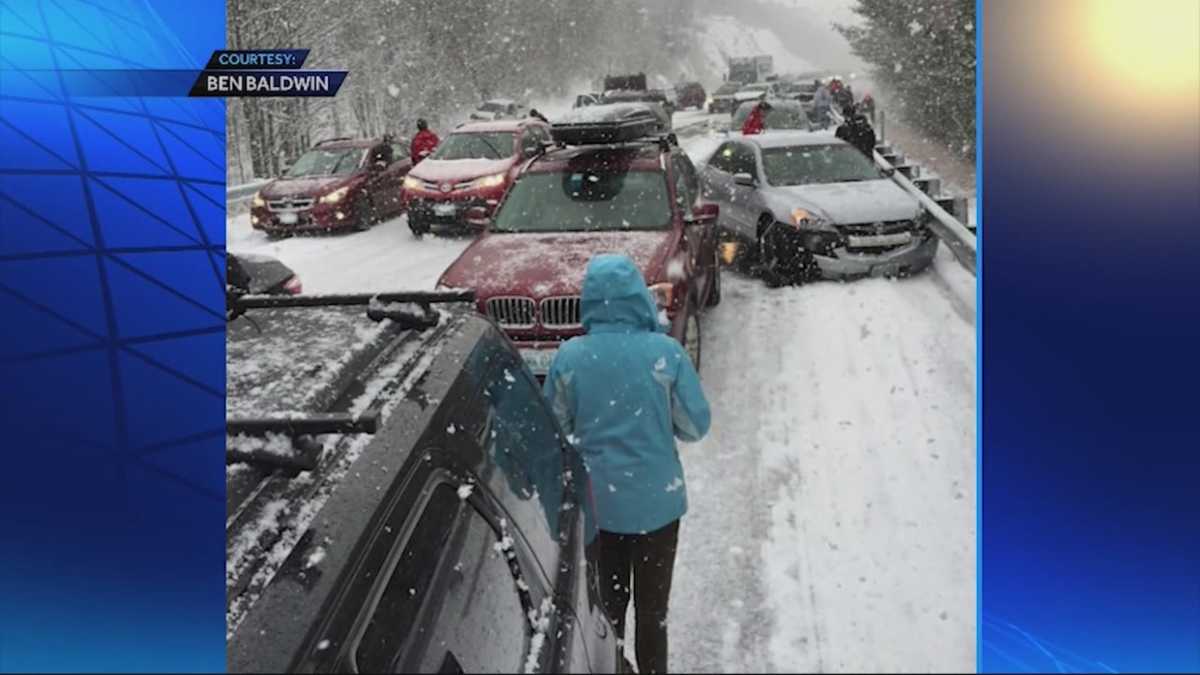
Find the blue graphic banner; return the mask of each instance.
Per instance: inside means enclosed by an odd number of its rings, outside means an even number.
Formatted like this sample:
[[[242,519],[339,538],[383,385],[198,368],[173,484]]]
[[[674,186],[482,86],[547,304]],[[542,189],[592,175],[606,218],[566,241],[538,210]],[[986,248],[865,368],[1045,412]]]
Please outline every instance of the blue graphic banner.
[[[225,113],[223,101],[183,98],[206,58],[224,43],[224,1],[206,0],[183,3],[136,0],[0,0],[0,379],[0,426],[6,438],[0,484],[0,671],[220,671],[224,669],[224,253]],[[175,98],[137,88],[115,92],[110,83],[85,84],[100,71],[122,71],[111,77],[166,78]]]

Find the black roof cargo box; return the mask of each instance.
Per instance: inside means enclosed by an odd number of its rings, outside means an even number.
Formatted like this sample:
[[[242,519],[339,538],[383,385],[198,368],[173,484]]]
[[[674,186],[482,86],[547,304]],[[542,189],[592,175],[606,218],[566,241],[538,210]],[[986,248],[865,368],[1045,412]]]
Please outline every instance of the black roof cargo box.
[[[663,134],[670,132],[670,125],[646,103],[620,103],[596,105],[574,110],[552,125],[551,132],[556,142],[569,145],[583,145],[620,143]]]

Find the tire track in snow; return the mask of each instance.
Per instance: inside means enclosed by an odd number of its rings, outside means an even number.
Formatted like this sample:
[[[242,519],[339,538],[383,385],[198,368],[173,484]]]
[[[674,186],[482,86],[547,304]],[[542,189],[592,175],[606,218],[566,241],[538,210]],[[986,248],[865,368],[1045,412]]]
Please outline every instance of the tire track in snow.
[[[684,449],[691,506],[682,531],[672,609],[672,665],[676,670],[749,672],[971,669],[974,663],[974,334],[930,274],[897,281],[877,279],[769,290],[756,281],[727,273],[725,302],[706,318],[704,383],[715,413],[711,438]],[[729,542],[756,555],[734,564],[722,550]],[[757,603],[750,611],[731,602],[742,598]]]

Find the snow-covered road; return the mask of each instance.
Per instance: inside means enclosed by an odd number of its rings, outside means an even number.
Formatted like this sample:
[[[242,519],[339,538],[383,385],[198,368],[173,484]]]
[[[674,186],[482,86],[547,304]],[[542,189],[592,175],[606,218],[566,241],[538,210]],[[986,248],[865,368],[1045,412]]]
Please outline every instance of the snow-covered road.
[[[723,303],[704,318],[703,380],[714,411],[713,432],[702,443],[681,447],[689,487],[690,513],[684,518],[671,609],[671,668],[681,672],[878,671],[971,671],[975,665],[975,387],[974,278],[962,271],[943,248],[933,270],[911,279],[816,283],[796,288],[768,289],[758,281],[726,271]],[[431,288],[440,273],[469,243],[467,239],[412,238],[402,217],[358,234],[269,241],[241,216],[228,221],[229,250],[273,254],[298,271],[308,293]],[[696,160],[718,143],[716,135],[684,140]]]

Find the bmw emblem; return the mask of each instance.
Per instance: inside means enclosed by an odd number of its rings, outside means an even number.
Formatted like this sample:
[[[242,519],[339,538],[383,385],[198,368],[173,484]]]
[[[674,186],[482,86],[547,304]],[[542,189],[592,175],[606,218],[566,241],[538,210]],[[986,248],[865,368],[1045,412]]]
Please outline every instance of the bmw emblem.
[[[451,185],[447,183],[444,183],[440,185],[440,191],[443,193],[447,193],[451,191]]]

